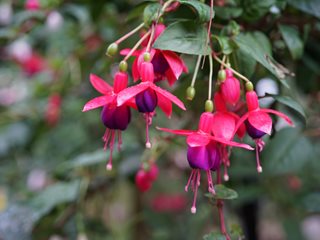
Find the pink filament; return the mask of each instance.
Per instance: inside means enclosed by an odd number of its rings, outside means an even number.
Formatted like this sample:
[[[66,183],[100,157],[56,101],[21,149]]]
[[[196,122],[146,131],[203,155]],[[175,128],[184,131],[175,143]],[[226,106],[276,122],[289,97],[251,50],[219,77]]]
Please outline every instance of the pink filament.
[[[115,139],[115,133],[117,133],[113,130],[109,130],[111,131],[111,139],[109,145],[110,151],[109,160],[106,166],[107,171],[108,170],[112,170],[112,157],[114,145]]]
[[[118,130],[118,151],[122,150],[121,149],[122,143],[122,135],[121,130]]]
[[[189,186],[193,178],[193,176],[196,170],[192,169],[194,170],[192,170],[190,175],[186,186],[185,187],[185,191],[188,192]]]
[[[196,171],[194,175],[195,175],[193,180],[194,190],[194,196],[193,203],[191,209],[191,211],[194,215],[196,212],[196,202],[198,189],[200,181],[200,171],[199,169],[197,169],[193,171]]]
[[[262,167],[260,162],[259,151],[260,153],[263,149],[265,144],[262,139],[258,139],[254,142],[256,142],[256,160],[257,170],[260,174],[262,171]]]
[[[145,114],[146,128],[146,148],[151,148],[151,144],[149,134],[149,125],[151,125],[152,117],[150,114],[151,113],[147,113]]]
[[[212,178],[211,171],[209,170],[206,171],[207,175],[208,187],[208,191],[213,194],[215,194],[215,190],[214,190]]]

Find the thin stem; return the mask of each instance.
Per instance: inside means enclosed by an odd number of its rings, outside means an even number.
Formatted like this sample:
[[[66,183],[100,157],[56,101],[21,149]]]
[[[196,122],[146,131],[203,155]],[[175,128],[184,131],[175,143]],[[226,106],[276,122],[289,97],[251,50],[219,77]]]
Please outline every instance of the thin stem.
[[[209,56],[209,63],[210,67],[209,76],[209,85],[208,100],[211,100],[212,98],[212,81],[213,77],[212,79],[213,75],[213,61],[211,53]]]
[[[211,31],[212,22],[213,14],[213,0],[211,0],[210,3],[210,19],[209,21],[207,34],[206,45],[207,46],[209,42]]]
[[[226,59],[226,55],[223,55],[222,62],[225,63]],[[224,65],[222,63],[220,66],[220,69],[223,69]]]
[[[154,37],[155,29],[155,24],[152,24],[151,32],[151,36],[150,36],[148,44],[146,50],[146,52],[150,52],[152,42]]]
[[[222,65],[227,68],[231,70],[234,74],[242,79],[246,82],[250,82],[250,80],[238,72],[236,71],[227,64],[225,63],[215,55],[213,55],[213,58]]]
[[[199,55],[197,60],[193,76],[191,84],[192,87],[194,87],[195,83],[199,68],[201,60],[202,55]]]
[[[150,34],[150,31],[148,31],[136,44],[130,51],[126,56],[124,59],[124,61],[125,61],[129,60],[127,59],[131,57],[133,53],[141,44]]]
[[[116,44],[120,44],[120,43],[128,38],[138,31],[143,27],[145,26],[145,23],[141,23],[141,24],[128,33],[126,34],[116,41],[115,42]]]

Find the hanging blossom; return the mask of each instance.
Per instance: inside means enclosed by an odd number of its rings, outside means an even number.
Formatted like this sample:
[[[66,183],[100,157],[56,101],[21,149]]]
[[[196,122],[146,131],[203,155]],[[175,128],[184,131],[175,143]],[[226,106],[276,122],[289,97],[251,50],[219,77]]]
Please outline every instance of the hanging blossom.
[[[155,76],[154,81],[157,82],[166,79],[170,85],[173,85],[178,79],[183,72],[187,73],[188,69],[185,64],[183,60],[175,53],[173,51],[167,50],[156,49],[152,48],[150,51],[150,57],[154,70],[154,74]],[[152,45],[165,29],[165,24],[158,24],[155,28],[155,32],[153,40],[150,39],[150,37],[146,38],[142,43],[143,49],[139,50],[135,50],[132,54],[132,56],[136,56],[132,66],[132,74],[134,81],[138,81],[141,77],[141,71],[140,73],[141,65],[144,60],[144,53],[150,40]],[[120,52],[120,54],[125,55],[129,53],[131,49],[125,49]]]
[[[106,166],[107,170],[112,170],[112,156],[115,142],[116,134],[118,137],[118,150],[122,149],[121,148],[122,140],[122,131],[126,130],[127,127],[131,120],[131,114],[130,107],[136,108],[135,103],[129,100],[123,102],[122,106],[117,106],[117,99],[121,91],[127,87],[128,83],[128,74],[124,71],[118,71],[114,77],[114,85],[113,87],[97,76],[93,74],[90,75],[90,81],[93,87],[99,92],[104,95],[95,98],[86,103],[82,111],[85,112],[96,108],[103,107],[101,114],[101,119],[106,128],[103,138],[104,144],[105,142],[104,149],[106,150],[109,144],[110,151],[110,155],[109,160]],[[121,63],[120,66],[121,69]]]
[[[253,90],[253,86],[251,82],[246,82],[246,101],[248,109],[248,112],[241,117],[237,123],[236,130],[244,123],[245,123],[247,134],[254,140],[256,144],[256,158],[257,170],[260,174],[262,171],[262,169],[259,157],[259,153],[263,150],[265,144],[262,138],[265,134],[270,135],[272,130],[272,120],[269,114],[274,114],[284,119],[289,125],[294,126],[294,125],[290,118],[284,114],[278,111],[272,109],[268,109],[260,108],[257,93]]]
[[[192,169],[189,179],[185,188],[185,191],[188,191],[190,184],[195,195],[194,196],[193,203],[191,209],[191,213],[196,213],[196,200],[197,196],[198,188],[200,184],[201,170],[206,171],[208,186],[208,191],[213,194],[215,194],[211,171],[215,171],[219,169],[221,164],[221,148],[224,148],[226,146],[241,147],[249,150],[253,150],[253,148],[246,144],[234,142],[220,137],[216,137],[212,135],[212,128],[214,119],[214,115],[209,112],[205,112],[201,114],[199,123],[198,130],[175,130],[164,128],[158,128],[159,130],[187,137],[186,141],[188,146],[187,155],[187,159],[189,164]],[[221,124],[221,128],[225,127]]]
[[[150,53],[145,52],[144,55],[144,63],[143,61],[140,67],[141,83],[125,89],[118,94],[117,103],[118,108],[130,100],[132,101],[134,100],[137,106],[138,111],[144,114],[144,116],[146,123],[146,147],[151,149],[151,143],[149,137],[149,125],[151,125],[153,117],[155,113],[155,109],[157,106],[170,118],[172,111],[172,103],[176,104],[180,109],[186,110],[184,104],[177,97],[165,90],[155,85],[154,82],[155,77],[153,65],[150,61]]]

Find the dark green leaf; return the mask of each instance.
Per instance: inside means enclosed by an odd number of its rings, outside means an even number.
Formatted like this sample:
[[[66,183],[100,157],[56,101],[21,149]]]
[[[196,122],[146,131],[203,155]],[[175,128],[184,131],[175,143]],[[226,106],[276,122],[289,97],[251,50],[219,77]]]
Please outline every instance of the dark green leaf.
[[[288,3],[298,9],[305,12],[310,14],[316,17],[320,18],[320,4],[319,0],[287,0]]]
[[[228,55],[232,53],[236,48],[237,47],[234,42],[229,39],[229,37],[223,36],[221,36],[213,35],[213,38],[217,40],[219,45],[219,50],[217,51],[224,53],[222,54]]]
[[[283,96],[270,94],[266,94],[266,96],[274,98],[277,101],[283,104],[299,113],[303,118],[305,122],[306,120],[306,115],[304,110],[302,106],[296,101],[290,97],[288,96]]]
[[[44,12],[40,11],[21,11],[14,15],[13,20],[14,18],[14,25],[19,26],[24,22],[30,19],[34,19],[43,20],[45,17],[46,16]]]
[[[161,6],[159,3],[154,3],[147,5],[144,10],[143,17],[144,23],[148,25],[149,25],[154,21],[156,20],[160,12]]]
[[[300,130],[295,128],[286,128],[276,133],[275,137],[269,142],[264,150],[261,155],[262,163],[265,167],[268,173],[273,175],[282,174],[292,173],[301,170],[301,168],[305,166],[307,162],[312,161],[314,154],[313,146],[307,138],[303,136]]]
[[[303,53],[303,47],[304,49],[303,43],[299,35],[299,32],[293,27],[285,25],[279,25],[279,28],[283,38],[288,48],[293,59],[297,59],[301,57]]]
[[[208,5],[198,1],[194,0],[179,0],[180,3],[183,4],[187,5],[193,8],[197,13],[201,22],[208,22],[210,19],[210,8]],[[212,19],[214,16],[214,11],[213,14]]]
[[[75,201],[77,198],[79,190],[79,181],[74,181],[69,183],[57,183],[48,187],[38,195],[32,199],[29,203],[29,205],[33,210],[34,217],[35,221],[39,220],[41,218],[49,212],[55,207],[60,204]]]
[[[207,36],[206,28],[202,25],[193,21],[185,21],[183,22],[176,22],[168,26],[166,29],[155,42],[154,47],[159,49],[175,51],[176,52],[195,55],[208,55],[210,52],[210,48],[206,44],[206,34]]]
[[[235,190],[228,188],[221,184],[217,184],[219,185],[215,185],[214,187],[216,194],[214,195],[209,193],[205,194],[205,196],[210,198],[219,199],[229,200],[236,199],[238,196],[237,192]]]
[[[253,21],[258,19],[264,16],[269,10],[272,5],[274,5],[275,1],[276,0],[266,0],[260,1],[254,0],[242,0],[241,3],[242,7],[244,11],[243,16],[246,20]]]
[[[231,19],[239,17],[243,12],[242,8],[234,7],[214,7],[215,12],[216,16],[222,19]]]
[[[89,20],[89,14],[88,9],[83,6],[81,6],[74,4],[67,4],[65,8],[62,10],[64,11],[72,16],[82,24],[87,23]]]
[[[283,80],[286,76],[290,74],[290,71],[275,61],[272,57],[270,53],[271,46],[269,41],[263,34],[259,32],[253,33],[247,33],[238,35],[235,40],[241,50],[245,53],[253,58],[261,64],[277,77],[279,80]],[[284,81],[280,81],[287,87],[288,87],[287,83]]]
[[[255,62],[257,61],[241,49],[236,50],[238,51],[234,51],[234,53],[231,58],[232,66],[234,66],[236,69],[237,70],[247,77],[250,78],[253,74],[255,70],[257,62]]]

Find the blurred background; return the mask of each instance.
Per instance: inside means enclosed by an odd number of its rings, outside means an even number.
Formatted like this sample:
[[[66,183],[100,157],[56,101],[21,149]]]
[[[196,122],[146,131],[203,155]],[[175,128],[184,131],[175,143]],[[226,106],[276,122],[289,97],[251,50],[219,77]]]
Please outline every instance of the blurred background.
[[[141,22],[143,9],[149,1],[128,0],[68,1],[56,0],[24,1],[20,0],[2,0],[0,4],[0,240],[7,240],[124,239],[183,239],[188,240],[201,239],[210,232],[219,230],[218,213],[213,202],[204,196],[206,189],[204,183],[200,188],[197,215],[190,214],[192,194],[183,192],[190,172],[186,159],[186,146],[183,138],[173,137],[157,132],[155,126],[195,129],[206,97],[208,76],[207,65],[200,71],[196,87],[197,93],[196,99],[190,103],[185,100],[185,90],[190,85],[196,57],[189,55],[182,56],[189,68],[189,74],[185,74],[171,90],[187,104],[188,112],[182,113],[177,109],[169,122],[161,112],[155,117],[151,133],[154,145],[152,152],[144,149],[144,125],[139,113],[133,113],[133,121],[123,135],[123,151],[114,153],[114,170],[106,173],[105,166],[109,153],[103,150],[102,136],[105,129],[100,120],[100,110],[82,113],[83,104],[99,94],[90,86],[89,74],[94,73],[112,84],[112,76],[122,58],[118,55],[111,59],[105,56],[106,47]],[[285,80],[287,87],[278,81],[271,73],[253,60],[246,57],[236,68],[247,75],[256,85],[258,94],[263,97],[266,93],[278,95],[261,99],[264,106],[280,109],[294,119],[296,128],[287,128],[283,122],[275,119],[275,130],[270,138],[266,138],[266,147],[262,154],[263,174],[256,174],[254,153],[234,148],[231,160],[230,181],[224,184],[238,192],[238,198],[232,201],[226,201],[226,224],[234,239],[285,240],[320,240],[320,234],[320,80],[320,1],[270,0],[261,1],[255,0],[216,1],[214,27],[218,33],[225,26],[234,26],[230,19],[235,19],[241,31],[261,31],[264,35],[270,52],[277,61],[288,68],[293,74]],[[135,175],[142,165],[153,161],[159,169],[159,175],[148,192],[140,192],[135,183]],[[163,23],[168,24],[178,18],[194,18],[192,10],[182,6],[177,12],[169,14]],[[121,48],[132,47],[139,38],[138,34],[121,44]],[[208,235],[204,239],[219,239]]]

